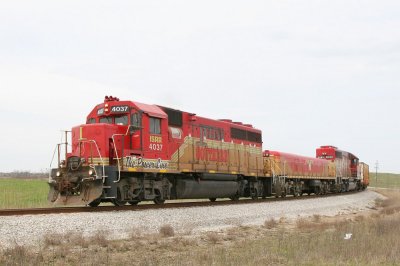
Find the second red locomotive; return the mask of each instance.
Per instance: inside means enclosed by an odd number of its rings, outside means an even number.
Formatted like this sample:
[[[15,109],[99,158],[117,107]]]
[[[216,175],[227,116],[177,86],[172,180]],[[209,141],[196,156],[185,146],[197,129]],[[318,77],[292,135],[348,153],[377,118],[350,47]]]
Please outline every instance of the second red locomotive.
[[[109,201],[116,205],[135,204],[148,199],[161,204],[167,199],[208,198],[213,201],[217,198],[230,198],[234,200],[243,197],[259,198],[274,194],[283,196],[287,194],[300,195],[304,192],[317,194],[332,191],[341,191],[364,188],[367,184],[361,177],[360,165],[357,158],[349,153],[340,152],[333,146],[323,146],[316,152],[319,159],[262,150],[262,132],[251,125],[225,119],[217,120],[210,119],[166,107],[130,101],[121,101],[117,98],[110,96],[94,108],[87,117],[86,124],[74,127],[71,132],[72,146],[71,152],[65,148],[65,155],[61,156],[62,144],[58,145],[58,167],[51,170],[49,181],[50,186],[49,201],[65,205],[86,204],[93,206]]]

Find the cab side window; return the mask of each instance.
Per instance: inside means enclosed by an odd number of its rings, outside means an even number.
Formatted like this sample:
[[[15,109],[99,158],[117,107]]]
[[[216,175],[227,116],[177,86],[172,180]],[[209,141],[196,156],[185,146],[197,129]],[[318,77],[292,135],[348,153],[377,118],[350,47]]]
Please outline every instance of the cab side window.
[[[96,123],[96,119],[94,118],[90,118],[87,120],[87,124],[92,124]]]
[[[157,118],[150,117],[149,122],[150,120],[150,134],[161,134],[161,119]]]
[[[141,125],[140,118],[138,113],[133,113],[131,116],[131,124],[133,127],[137,127],[137,128],[141,127]]]

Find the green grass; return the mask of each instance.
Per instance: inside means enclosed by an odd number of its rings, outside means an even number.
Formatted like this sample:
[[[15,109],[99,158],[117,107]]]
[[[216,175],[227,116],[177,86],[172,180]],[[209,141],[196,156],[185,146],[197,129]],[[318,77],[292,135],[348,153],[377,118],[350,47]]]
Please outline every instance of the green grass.
[[[0,209],[20,208],[43,207],[49,206],[47,200],[47,196],[49,189],[48,185],[46,180],[40,179],[27,179],[5,178],[0,178]]]
[[[400,188],[400,174],[380,173],[376,174],[372,172],[370,174],[370,186],[374,187],[389,188]]]

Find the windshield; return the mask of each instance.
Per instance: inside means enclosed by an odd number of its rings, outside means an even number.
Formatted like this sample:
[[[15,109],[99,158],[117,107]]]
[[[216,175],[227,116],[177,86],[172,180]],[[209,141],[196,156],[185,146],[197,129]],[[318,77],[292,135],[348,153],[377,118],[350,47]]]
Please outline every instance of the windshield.
[[[112,124],[113,120],[112,122],[112,117],[101,117],[99,122],[101,123]]]
[[[127,115],[122,115],[124,116],[112,117],[103,117],[99,119],[99,123],[113,124],[122,125],[128,125],[129,121],[127,120],[129,120]]]
[[[116,117],[115,118],[115,124],[122,125],[128,125],[128,116],[126,115],[122,115],[124,116]]]

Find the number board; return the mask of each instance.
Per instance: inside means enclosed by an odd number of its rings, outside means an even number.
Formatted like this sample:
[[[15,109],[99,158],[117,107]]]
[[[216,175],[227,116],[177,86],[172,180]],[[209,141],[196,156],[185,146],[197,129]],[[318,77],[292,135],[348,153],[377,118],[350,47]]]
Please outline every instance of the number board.
[[[110,112],[113,113],[125,113],[129,112],[129,106],[112,106]]]
[[[99,110],[98,108],[97,115],[99,116],[104,114],[104,108],[100,108]]]

